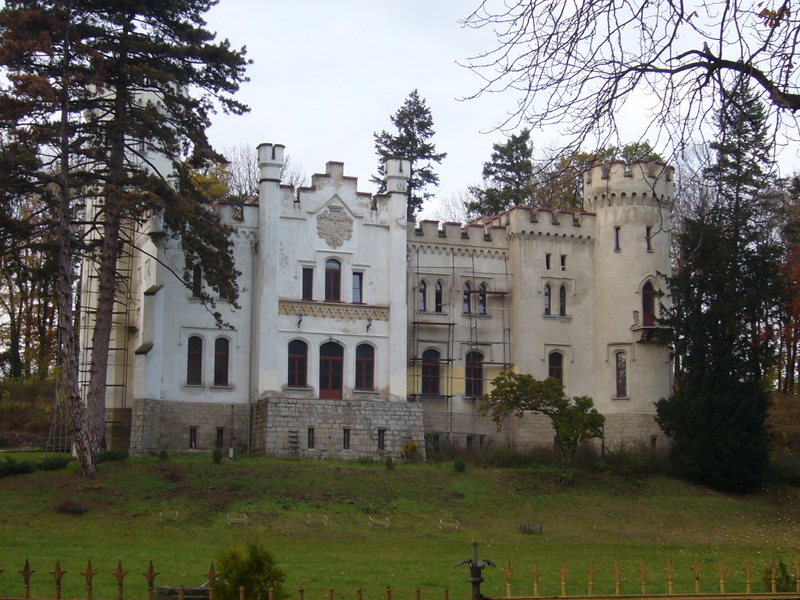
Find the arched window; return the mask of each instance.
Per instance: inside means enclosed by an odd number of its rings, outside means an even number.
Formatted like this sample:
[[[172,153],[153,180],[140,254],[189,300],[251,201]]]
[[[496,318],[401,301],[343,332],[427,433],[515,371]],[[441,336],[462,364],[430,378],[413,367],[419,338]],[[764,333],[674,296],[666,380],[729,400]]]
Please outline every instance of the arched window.
[[[552,310],[551,306],[552,296],[551,288],[550,284],[546,284],[544,290],[544,315],[551,315],[551,310]]]
[[[652,284],[649,280],[643,287],[642,292],[642,304],[643,326],[655,326],[655,291]]]
[[[463,288],[462,309],[463,314],[471,314],[471,287],[469,283],[465,283]]]
[[[332,302],[339,302],[341,298],[341,266],[338,260],[332,259],[326,260],[325,273],[325,301]]]
[[[356,347],[356,366],[355,389],[360,390],[374,390],[374,349],[371,345],[364,343]]]
[[[432,348],[423,352],[422,359],[422,395],[440,395],[440,353]]]
[[[486,287],[483,283],[479,286],[478,305],[478,315],[487,315],[487,302]]]
[[[437,281],[435,288],[435,312],[439,313],[443,312],[443,287],[441,281]]]
[[[566,288],[562,285],[559,290],[559,316],[566,316],[567,313],[566,308]]]
[[[625,352],[617,352],[615,355],[615,369],[616,391],[616,397],[621,398],[627,397],[627,364]]]
[[[306,343],[300,340],[292,340],[288,346],[288,377],[287,386],[292,387],[303,388],[307,387],[307,360],[308,348]]]
[[[427,308],[426,287],[427,288],[425,281],[421,281],[419,284],[418,293],[418,310],[421,312],[426,312]]]
[[[219,337],[215,341],[214,368],[214,386],[228,386],[229,382],[229,340],[223,337]]]
[[[192,336],[188,338],[187,351],[187,366],[186,385],[202,385],[202,367],[203,341],[201,337],[197,336]]]
[[[548,359],[548,376],[558,380],[563,386],[563,355],[559,352],[550,352]]]
[[[327,342],[320,347],[320,369],[319,390],[321,399],[341,399],[343,387],[343,360],[344,350],[342,346],[335,342]]]
[[[472,351],[466,355],[466,375],[465,396],[471,398],[478,398],[483,396],[483,356],[480,352]]]

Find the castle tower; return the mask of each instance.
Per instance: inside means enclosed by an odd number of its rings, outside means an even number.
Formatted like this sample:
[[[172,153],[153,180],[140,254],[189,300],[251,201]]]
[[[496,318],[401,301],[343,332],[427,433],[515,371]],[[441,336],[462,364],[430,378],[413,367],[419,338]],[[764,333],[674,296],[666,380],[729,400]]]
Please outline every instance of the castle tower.
[[[584,209],[596,213],[595,267],[594,346],[596,382],[594,400],[598,410],[606,416],[606,443],[613,443],[614,439],[638,437],[657,443],[660,433],[653,419],[655,411],[654,403],[671,392],[671,375],[669,350],[659,343],[661,330],[656,324],[665,284],[660,275],[670,273],[670,218],[674,197],[673,168],[659,162],[633,162],[615,161],[594,165],[584,172]]]

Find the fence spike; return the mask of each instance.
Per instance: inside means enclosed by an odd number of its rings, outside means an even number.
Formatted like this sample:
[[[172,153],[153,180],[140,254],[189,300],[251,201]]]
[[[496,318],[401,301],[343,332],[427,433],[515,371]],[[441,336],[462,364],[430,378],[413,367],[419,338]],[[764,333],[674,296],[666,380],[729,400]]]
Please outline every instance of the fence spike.
[[[621,568],[618,559],[615,559],[615,565],[612,571],[615,576],[615,593],[617,596],[621,595],[621,574],[623,573],[624,569]]]
[[[665,569],[668,575],[668,591],[669,595],[674,595],[674,575],[676,568],[672,561],[669,557],[667,566]]]
[[[591,559],[589,564],[589,568],[587,569],[589,589],[588,590],[588,595],[593,597],[594,593],[594,579],[595,575],[598,571],[594,565],[593,559]]]
[[[639,571],[641,578],[641,592],[643,596],[647,594],[646,588],[647,590],[647,574],[650,570],[646,565],[643,559],[640,562]]]
[[[90,560],[88,560],[87,566],[85,571],[80,574],[84,576],[86,583],[86,588],[87,592],[86,599],[88,600],[92,600],[92,581],[94,577],[97,573],[97,571],[94,571]]]
[[[24,584],[24,594],[23,598],[27,600],[30,596],[30,581],[32,574],[36,572],[35,570],[31,570],[28,558],[26,558],[25,564],[23,568],[24,569],[18,572],[23,576]]]
[[[725,595],[725,575],[728,569],[725,565],[723,560],[720,559],[718,568],[720,588],[720,593]]]
[[[753,568],[750,560],[749,557],[743,569],[745,573],[746,577],[746,593],[752,593],[752,572]]]
[[[566,567],[564,562],[562,559],[560,568],[558,572],[561,578],[561,596],[566,596],[566,577],[569,571]]]
[[[119,559],[118,564],[116,571],[113,574],[117,580],[118,588],[118,593],[117,600],[123,600],[123,581],[128,572],[124,571]]]
[[[700,594],[700,578],[701,568],[696,558],[691,569],[694,573],[695,585],[695,594]]]
[[[209,600],[214,600],[214,588],[217,577],[213,562],[212,561],[209,571],[206,575],[208,580],[209,592]]]
[[[60,561],[61,560],[57,559],[54,569],[55,570],[49,573],[54,576],[55,582],[55,600],[61,600],[61,582],[63,577],[66,573],[66,571],[63,571],[60,565]]]
[[[542,572],[538,565],[538,563],[535,559],[532,571],[530,571],[533,577],[534,581],[534,597],[539,597],[539,577]]]
[[[777,577],[777,572],[778,568],[774,556],[770,567],[771,573],[771,593],[777,593],[777,585],[776,581]]]
[[[506,582],[506,598],[512,598],[512,580],[514,572],[512,566],[510,559],[507,559],[507,565],[505,569],[501,571],[505,574]]]
[[[155,572],[154,567],[152,559],[149,564],[148,571],[142,574],[147,578],[148,584],[148,600],[154,600],[154,579],[160,574],[157,572]]]
[[[795,568],[796,588],[796,593],[800,594],[800,556],[798,556],[795,562]]]

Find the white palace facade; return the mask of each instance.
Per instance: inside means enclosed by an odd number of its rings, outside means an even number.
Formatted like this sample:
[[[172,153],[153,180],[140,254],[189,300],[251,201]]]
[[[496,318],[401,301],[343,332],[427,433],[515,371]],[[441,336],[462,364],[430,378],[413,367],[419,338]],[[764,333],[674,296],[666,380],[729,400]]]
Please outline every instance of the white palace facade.
[[[344,174],[343,163],[328,162],[325,173],[313,175],[310,186],[297,189],[279,183],[285,147],[263,143],[258,149],[260,192],[257,200],[219,207],[224,220],[236,228],[233,239],[241,293],[236,311],[221,297],[215,307],[229,327],[220,328],[197,292],[203,289],[202,273],[191,274],[189,288],[176,275],[184,271],[181,247],[162,233],[158,218],[134,234],[137,249],[119,265],[130,284],[120,293],[108,377],[107,419],[109,444],[140,455],[158,452],[208,452],[218,446],[228,450],[233,432],[237,452],[318,457],[397,456],[407,441],[475,447],[492,443],[524,448],[554,442],[546,417],[509,418],[499,427],[477,411],[492,379],[504,369],[560,379],[568,396],[589,395],[606,418],[605,444],[639,440],[654,445],[667,443],[654,420],[654,403],[671,392],[670,350],[660,344],[656,321],[663,274],[670,272],[670,216],[673,198],[672,168],[657,162],[596,164],[584,173],[584,211],[567,211],[517,207],[471,224],[406,221],[406,191],[409,163],[398,159],[386,162],[387,193],[376,195],[357,191],[357,179]],[[85,304],[91,308],[92,273],[88,265],[84,276]]]

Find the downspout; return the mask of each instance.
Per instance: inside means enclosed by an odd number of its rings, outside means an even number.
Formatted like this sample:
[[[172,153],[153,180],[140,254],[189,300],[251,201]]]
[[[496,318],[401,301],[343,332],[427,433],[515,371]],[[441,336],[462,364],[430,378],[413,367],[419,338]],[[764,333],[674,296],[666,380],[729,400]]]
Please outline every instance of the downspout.
[[[248,373],[248,392],[247,401],[248,405],[247,420],[247,454],[249,455],[251,450],[252,428],[252,399],[254,394],[253,383],[253,375],[255,356],[255,337],[254,332],[255,328],[256,300],[256,285],[257,265],[256,257],[258,250],[258,244],[257,240],[251,240],[252,260],[251,289],[250,328],[249,343],[250,353],[250,357]]]

